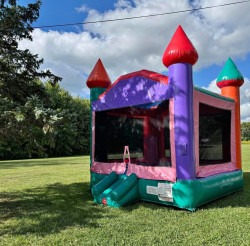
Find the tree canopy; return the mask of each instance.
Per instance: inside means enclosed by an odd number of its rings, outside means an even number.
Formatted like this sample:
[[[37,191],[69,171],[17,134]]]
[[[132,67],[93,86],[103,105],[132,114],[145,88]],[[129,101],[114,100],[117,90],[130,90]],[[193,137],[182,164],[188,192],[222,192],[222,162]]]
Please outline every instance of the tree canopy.
[[[25,7],[16,5],[16,1],[11,0],[7,1],[2,1],[0,9],[0,32],[1,36],[0,43],[0,94],[11,100],[23,103],[27,97],[34,94],[43,95],[42,87],[37,86],[35,79],[47,78],[50,79],[51,83],[55,83],[62,79],[48,71],[39,71],[40,66],[43,62],[43,59],[39,59],[37,54],[33,54],[27,49],[23,50],[19,49],[18,45],[21,40],[26,39],[32,40],[32,30],[33,32],[32,24],[39,16],[39,9],[42,1],[38,1],[33,4],[29,4]]]
[[[58,85],[53,86],[48,81],[44,84],[40,84],[46,95],[47,99],[44,103],[38,96],[33,95],[27,99],[24,105],[17,104],[4,98],[0,97],[0,159],[16,159],[25,158],[48,157],[76,155],[85,154],[89,154],[89,143],[90,105],[89,100],[71,96],[68,92]]]
[[[250,141],[250,122],[243,122],[241,125],[241,137],[243,141]]]
[[[9,159],[64,155],[81,154],[88,152],[89,129],[89,101],[73,97],[66,91],[61,88],[58,83],[61,78],[53,74],[48,70],[44,71],[39,70],[44,60],[39,58],[37,54],[33,54],[27,49],[23,50],[19,48],[19,42],[24,39],[32,40],[32,24],[39,16],[40,0],[26,6],[21,6],[17,4],[15,0],[1,0],[0,5],[0,106],[0,159]],[[42,84],[41,79],[49,81]]]

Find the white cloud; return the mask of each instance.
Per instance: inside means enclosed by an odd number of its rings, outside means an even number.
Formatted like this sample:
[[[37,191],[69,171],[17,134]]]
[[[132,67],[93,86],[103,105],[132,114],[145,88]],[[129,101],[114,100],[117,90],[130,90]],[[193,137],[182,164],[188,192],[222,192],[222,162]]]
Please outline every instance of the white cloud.
[[[55,31],[51,31],[47,32],[37,29],[33,32],[33,42],[25,41],[21,42],[21,47],[28,48],[34,53],[38,53],[41,58],[44,58],[44,67],[49,67],[58,75],[63,77],[62,85],[73,93],[86,96],[87,89],[85,83],[87,76],[90,72],[98,59],[101,58],[112,80],[113,81],[122,74],[142,69],[146,69],[161,72],[166,70],[161,61],[161,57],[177,26],[181,24],[196,48],[199,54],[199,60],[195,67],[196,70],[215,64],[221,64],[230,56],[234,59],[239,58],[243,58],[250,50],[249,42],[250,38],[250,24],[249,3],[210,9],[192,13],[190,12],[149,18],[84,25],[84,31],[77,33],[63,33]],[[84,21],[89,21],[111,19],[145,15],[190,9],[189,0],[183,0],[169,1],[163,0],[118,0],[116,2],[115,9],[102,13],[92,9],[89,9],[87,5],[84,5],[76,11],[82,11],[89,14]],[[200,6],[209,6],[214,5],[208,0],[198,0],[194,2]],[[218,0],[215,4],[220,4],[227,3],[229,0]],[[249,100],[249,96],[246,96],[247,100]]]
[[[208,86],[209,87],[203,87],[206,89],[216,93],[220,94],[220,90],[218,86],[216,84],[216,79],[212,81],[211,82]]]
[[[84,13],[89,11],[90,10],[86,5],[82,5],[82,6],[76,8],[76,10],[78,13],[82,13],[80,12]]]
[[[250,80],[247,78],[245,78],[245,81],[243,85],[240,90],[241,94],[241,120],[246,122],[250,122]]]
[[[115,4],[114,6],[117,8],[126,9],[132,8],[132,5],[130,1],[128,0],[118,0]]]

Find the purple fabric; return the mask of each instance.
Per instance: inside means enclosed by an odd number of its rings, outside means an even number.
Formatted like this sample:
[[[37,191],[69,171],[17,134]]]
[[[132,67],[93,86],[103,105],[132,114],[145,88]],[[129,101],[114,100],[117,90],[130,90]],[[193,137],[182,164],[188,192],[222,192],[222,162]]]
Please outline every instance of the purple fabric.
[[[121,80],[117,85],[112,88],[100,99],[92,103],[93,109],[95,111],[99,111],[117,108],[127,107],[131,106],[144,104],[151,103],[164,100],[169,99],[172,95],[169,85],[151,80],[147,78],[138,76],[132,78]]]
[[[194,146],[194,130],[193,107],[193,92],[192,69],[192,65],[185,63],[177,63],[179,64],[174,64],[169,67],[169,83],[173,86],[174,100],[174,128],[175,142],[176,164],[177,179],[184,179],[184,180],[196,178],[195,161]]]

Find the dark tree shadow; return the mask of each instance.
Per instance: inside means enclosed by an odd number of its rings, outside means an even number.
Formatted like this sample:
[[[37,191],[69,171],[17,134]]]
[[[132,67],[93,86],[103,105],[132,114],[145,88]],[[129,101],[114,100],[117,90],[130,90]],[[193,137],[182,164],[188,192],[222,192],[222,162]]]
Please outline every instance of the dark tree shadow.
[[[4,192],[0,194],[0,222],[3,228],[0,232],[0,236],[6,234],[21,235],[34,233],[40,235],[55,233],[59,232],[64,229],[72,226],[89,227],[98,227],[97,221],[104,216],[107,217],[113,217],[108,214],[106,214],[104,209],[100,206],[96,205],[92,202],[92,196],[90,192],[88,183],[83,183],[63,184],[58,183],[44,187],[25,190],[21,192]],[[4,223],[13,218],[14,223]]]
[[[40,235],[44,235],[57,233],[69,227],[76,226],[90,228],[99,228],[99,219],[104,218],[112,219],[118,214],[110,211],[113,208],[105,208],[94,203],[89,187],[89,183],[78,183],[66,184],[56,183],[44,187],[29,189],[18,192],[2,192],[0,195],[0,237],[6,234],[17,235],[33,234]],[[250,172],[244,172],[244,186],[243,190],[209,203],[198,208],[197,210],[209,210],[221,208],[236,207],[250,207]],[[174,207],[140,201],[127,207],[121,208],[124,213],[129,213],[133,210],[142,207],[152,210],[156,210],[164,208],[167,212],[171,210],[182,210]],[[8,220],[12,220],[10,224]]]

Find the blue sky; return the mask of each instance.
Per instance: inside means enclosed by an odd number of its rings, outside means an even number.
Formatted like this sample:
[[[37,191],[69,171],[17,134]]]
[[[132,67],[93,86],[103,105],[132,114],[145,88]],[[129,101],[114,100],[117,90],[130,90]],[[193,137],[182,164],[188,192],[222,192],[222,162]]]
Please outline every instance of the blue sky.
[[[42,0],[42,5],[40,9],[40,16],[38,20],[33,26],[44,26],[56,24],[73,23],[81,23],[87,17],[87,13],[79,12],[78,13],[77,9],[85,6],[91,9],[95,9],[102,12],[114,9],[114,0],[57,0]],[[53,30],[64,31],[68,32],[71,31],[75,32],[79,30],[74,26],[68,27],[59,27],[53,28]],[[31,0],[20,0],[18,1],[21,5],[25,5],[29,3],[35,3]],[[43,29],[46,30],[46,28]]]
[[[26,42],[21,43],[22,47],[31,49],[32,53],[38,53],[45,62],[41,69],[48,68],[63,78],[62,85],[74,95],[78,95],[82,97],[88,97],[89,92],[85,85],[86,79],[98,58],[101,58],[113,82],[121,74],[143,69],[152,70],[158,72],[166,72],[166,68],[161,63],[161,57],[167,45],[177,26],[181,24],[199,53],[199,60],[194,68],[194,84],[217,91],[214,81],[218,75],[224,63],[229,56],[233,59],[238,68],[246,79],[245,84],[242,88],[242,104],[243,120],[250,119],[250,87],[249,83],[250,73],[250,31],[249,3],[246,3],[200,11],[133,20],[94,24],[51,28],[39,28],[34,31],[32,43]],[[199,6],[208,6],[233,2],[235,0],[198,0],[194,1],[184,0],[175,0],[171,1],[161,0],[52,0],[43,0],[39,19],[33,26],[42,26],[100,20],[144,15],[190,9]],[[33,2],[32,0],[19,0],[18,3],[25,4]]]
[[[114,8],[114,0],[100,0],[96,1],[90,0],[86,1],[80,0],[63,0],[59,1],[47,0],[42,0],[42,6],[40,10],[40,17],[35,25],[41,26],[54,24],[75,23],[81,23],[87,17],[87,13],[79,12],[78,13],[77,8],[81,8],[84,5],[91,9],[95,9],[101,12],[103,12]],[[75,26],[71,26],[69,27],[61,27],[53,28],[53,30],[64,31],[72,31],[74,32],[78,30]]]

